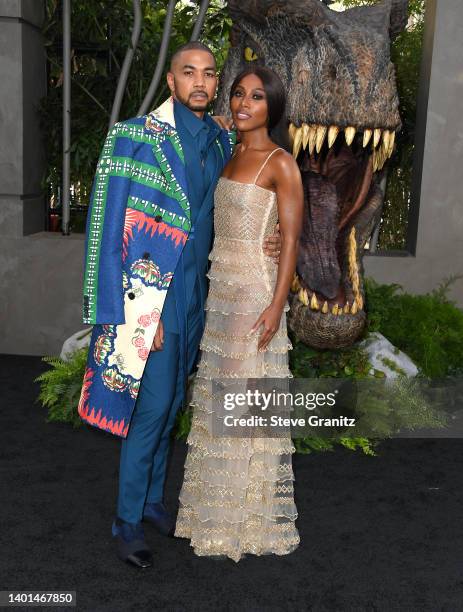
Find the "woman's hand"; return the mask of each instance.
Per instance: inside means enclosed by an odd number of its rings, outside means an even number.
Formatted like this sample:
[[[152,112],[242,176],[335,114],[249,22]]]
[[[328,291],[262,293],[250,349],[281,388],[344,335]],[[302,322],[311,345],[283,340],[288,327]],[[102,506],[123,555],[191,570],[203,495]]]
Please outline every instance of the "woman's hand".
[[[150,350],[153,351],[159,351],[163,349],[164,333],[162,320],[160,320],[158,324],[158,325],[154,339]]]
[[[277,306],[272,303],[261,314],[252,328],[250,333],[255,333],[263,324],[264,330],[259,338],[258,349],[260,351],[264,351],[279,328],[283,308]]]

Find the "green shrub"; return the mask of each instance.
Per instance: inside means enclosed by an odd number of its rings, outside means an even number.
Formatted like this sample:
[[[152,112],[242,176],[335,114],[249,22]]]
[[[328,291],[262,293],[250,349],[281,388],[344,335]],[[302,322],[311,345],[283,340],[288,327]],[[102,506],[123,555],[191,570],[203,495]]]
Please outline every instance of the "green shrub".
[[[365,279],[366,305],[368,324],[368,331],[380,331],[388,340],[412,359],[420,369],[423,375],[432,378],[463,374],[463,311],[447,298],[449,287],[461,276],[455,276],[446,280],[435,290],[427,294],[413,295],[404,292],[399,284],[382,285],[370,278]]]
[[[77,409],[79,401],[87,358],[88,348],[82,348],[74,353],[68,362],[56,357],[44,357],[43,361],[50,365],[51,369],[37,377],[34,382],[40,382],[40,393],[37,399],[43,407],[48,408],[48,416],[47,421],[67,422],[78,428],[82,423]]]
[[[420,388],[422,380],[400,376],[385,387],[384,382],[385,376],[382,371],[372,369],[367,355],[357,344],[347,349],[331,350],[315,350],[292,338],[294,347],[290,354],[290,365],[293,375],[298,378],[343,378],[358,381],[356,403],[348,407],[349,413],[343,415],[356,418],[356,437],[335,436],[330,432],[330,438],[318,437],[295,438],[294,442],[298,453],[332,450],[339,444],[351,450],[361,449],[365,454],[375,455],[375,448],[380,440],[388,438],[401,430],[442,427],[446,422],[445,415],[430,406]],[[384,379],[376,384],[374,379]]]

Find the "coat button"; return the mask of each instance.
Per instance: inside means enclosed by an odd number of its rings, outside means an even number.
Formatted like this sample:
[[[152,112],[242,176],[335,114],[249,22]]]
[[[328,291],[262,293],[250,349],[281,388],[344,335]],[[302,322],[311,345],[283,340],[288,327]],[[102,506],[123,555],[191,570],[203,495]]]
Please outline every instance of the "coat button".
[[[128,298],[131,300],[135,299],[135,294],[133,292],[129,292],[131,293],[128,293]]]
[[[155,221],[159,223],[160,222],[162,221],[162,216],[160,215],[156,215],[154,218]]]
[[[143,255],[143,259],[149,259],[150,255],[150,253],[148,252],[144,252]]]

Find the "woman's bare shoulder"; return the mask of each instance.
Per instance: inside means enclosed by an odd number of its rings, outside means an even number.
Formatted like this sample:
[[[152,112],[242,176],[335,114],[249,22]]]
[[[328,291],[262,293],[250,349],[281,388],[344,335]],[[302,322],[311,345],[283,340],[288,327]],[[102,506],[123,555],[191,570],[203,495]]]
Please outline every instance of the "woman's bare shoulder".
[[[272,155],[271,161],[272,165],[272,170],[276,173],[276,177],[281,176],[281,178],[293,176],[300,175],[299,168],[296,161],[292,155],[284,149],[280,148],[277,152]]]

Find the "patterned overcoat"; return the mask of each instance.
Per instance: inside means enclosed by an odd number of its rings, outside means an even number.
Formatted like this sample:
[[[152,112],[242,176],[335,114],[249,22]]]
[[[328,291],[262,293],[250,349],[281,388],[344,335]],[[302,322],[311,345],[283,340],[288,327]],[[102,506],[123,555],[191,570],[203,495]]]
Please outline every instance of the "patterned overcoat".
[[[167,290],[191,228],[184,156],[174,120],[173,101],[170,97],[165,103],[148,115],[117,123],[108,134],[98,163],[87,221],[86,254],[84,284],[84,323],[94,324],[78,411],[83,421],[122,437],[126,438],[147,357],[160,319]],[[225,161],[230,158],[234,134],[221,131],[217,142]]]

